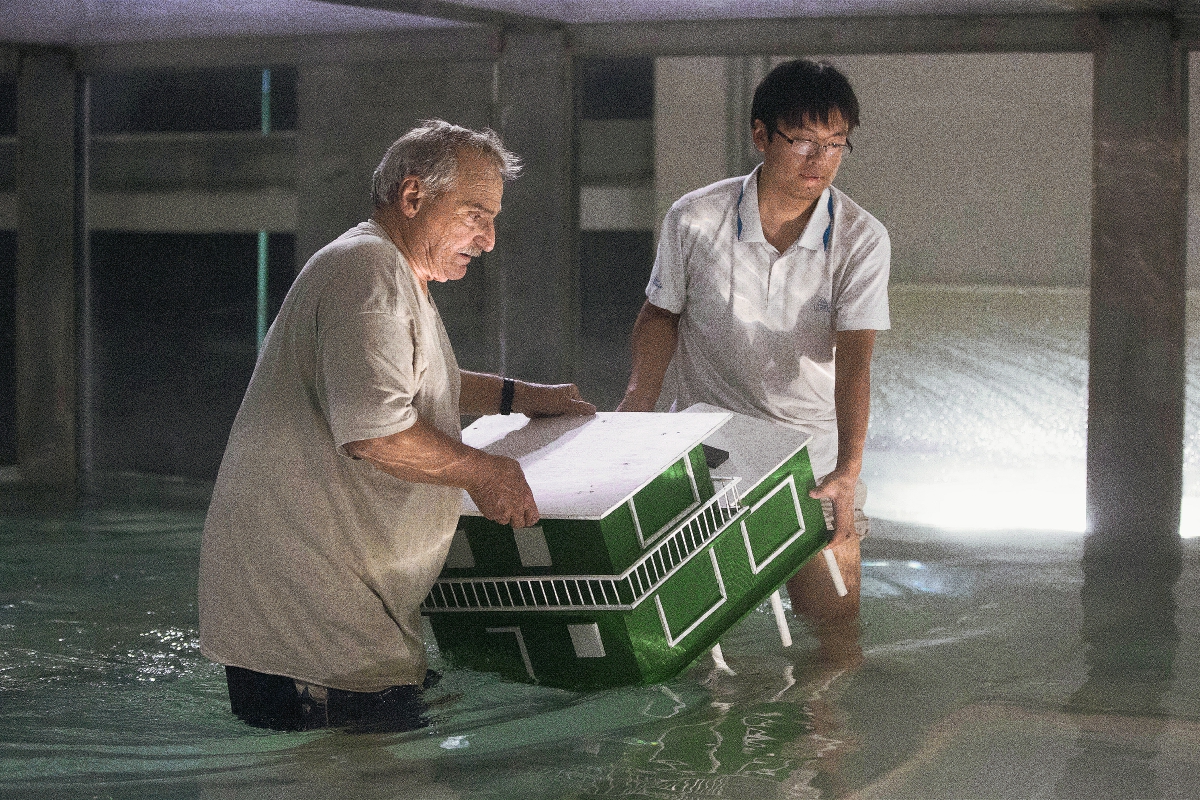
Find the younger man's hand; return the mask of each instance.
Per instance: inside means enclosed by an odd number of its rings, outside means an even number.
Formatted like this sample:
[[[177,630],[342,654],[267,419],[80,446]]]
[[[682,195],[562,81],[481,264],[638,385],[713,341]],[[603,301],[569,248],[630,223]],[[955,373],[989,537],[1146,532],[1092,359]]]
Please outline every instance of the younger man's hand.
[[[845,467],[838,467],[824,478],[819,486],[809,492],[811,498],[831,501],[834,512],[834,536],[829,546],[837,546],[848,542],[850,538],[857,535],[854,520],[854,503],[859,474],[858,470]]]

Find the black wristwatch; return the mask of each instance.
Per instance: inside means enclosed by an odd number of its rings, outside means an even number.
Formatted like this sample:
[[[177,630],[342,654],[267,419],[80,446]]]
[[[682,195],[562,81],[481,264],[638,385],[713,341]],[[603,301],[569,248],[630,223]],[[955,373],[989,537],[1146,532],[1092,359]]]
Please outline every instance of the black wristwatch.
[[[512,406],[515,393],[515,383],[513,379],[505,378],[503,380],[500,405],[499,410],[499,415],[509,415],[512,411]]]

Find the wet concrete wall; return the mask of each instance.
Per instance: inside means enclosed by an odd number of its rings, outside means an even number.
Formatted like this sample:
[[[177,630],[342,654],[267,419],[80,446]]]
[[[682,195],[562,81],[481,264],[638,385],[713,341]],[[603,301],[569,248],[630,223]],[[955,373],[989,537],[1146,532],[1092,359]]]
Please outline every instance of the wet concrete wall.
[[[59,51],[27,52],[21,61],[18,74],[17,111],[18,143],[15,174],[17,244],[15,280],[15,316],[17,457],[27,478],[35,482],[59,482],[75,473],[75,420],[76,375],[74,222],[76,74],[71,54]]]
[[[476,129],[491,125],[492,62],[481,60],[439,60],[427,61],[390,61],[352,64],[338,63],[306,64],[299,67],[296,148],[296,241],[295,266],[297,270],[321,247],[351,227],[370,217],[370,178],[390,144],[424,118],[442,118]],[[477,261],[463,280],[436,286],[433,292],[464,369],[489,369],[495,359],[489,340],[485,301],[489,255]]]
[[[1090,243],[1091,145],[1091,54],[1005,54],[852,55],[829,57],[853,82],[862,107],[862,126],[851,136],[856,149],[843,163],[836,183],[887,225],[893,240],[893,277],[897,282],[1053,285],[1086,286]],[[656,90],[657,204],[660,217],[680,194],[721,178],[748,172],[759,160],[748,140],[750,98],[754,86],[781,57],[715,58],[659,58]]]

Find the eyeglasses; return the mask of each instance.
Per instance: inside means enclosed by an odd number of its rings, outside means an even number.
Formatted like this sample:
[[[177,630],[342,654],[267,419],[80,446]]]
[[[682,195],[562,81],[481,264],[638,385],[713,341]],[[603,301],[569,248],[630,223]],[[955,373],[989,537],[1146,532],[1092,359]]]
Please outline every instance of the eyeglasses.
[[[822,145],[812,140],[801,138],[793,139],[776,128],[775,133],[782,137],[790,146],[793,152],[799,156],[806,159],[815,155],[840,157],[850,154],[853,150],[853,144],[848,140],[843,143],[834,143]]]

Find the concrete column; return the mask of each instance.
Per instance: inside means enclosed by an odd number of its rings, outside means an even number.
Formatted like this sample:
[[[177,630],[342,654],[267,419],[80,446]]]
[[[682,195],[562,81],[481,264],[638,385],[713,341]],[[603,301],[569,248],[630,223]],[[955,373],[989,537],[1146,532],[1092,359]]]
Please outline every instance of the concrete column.
[[[371,174],[393,142],[425,118],[440,118],[478,130],[489,126],[492,107],[493,63],[488,60],[384,61],[359,64],[301,64],[299,71],[299,112],[296,153],[297,235],[296,252],[298,270],[317,250],[371,214],[370,187]],[[491,255],[473,263],[464,279],[434,286],[432,290],[462,368],[473,370],[494,370],[496,366],[487,317],[487,262]]]
[[[497,350],[496,369],[521,380],[556,381],[573,380],[577,361],[579,301],[576,231],[577,202],[573,166],[575,116],[571,60],[562,30],[523,30],[504,32],[494,85],[494,126],[508,148],[520,155],[524,162],[523,176],[505,189],[504,210],[497,222],[497,246],[485,260],[489,278],[488,288]]]
[[[389,132],[372,131],[359,106],[356,76],[365,71],[357,65],[318,65],[301,65],[298,78],[298,124],[296,156],[297,223],[295,251],[297,272],[315,252],[351,227],[370,216],[369,190],[371,174],[361,162],[362,138],[385,139]],[[381,158],[386,146],[377,155]]]
[[[1094,60],[1093,132],[1094,137],[1087,478],[1088,530],[1087,555],[1095,558],[1152,559],[1177,553],[1182,477],[1185,369],[1184,354],[1187,146],[1187,55],[1172,35],[1172,22],[1167,16],[1133,15],[1106,18],[1101,22]]]
[[[727,80],[726,99],[726,174],[732,176],[748,174],[762,159],[762,155],[756,151],[752,139],[751,113],[755,89],[773,67],[774,59],[767,56],[741,56],[726,59]]]
[[[73,486],[76,475],[75,419],[76,407],[75,230],[76,220],[75,155],[76,74],[71,53],[56,51],[39,51],[23,56],[18,80],[18,143],[16,179],[18,242],[16,288],[17,458],[27,482]]]
[[[656,234],[669,207],[684,194],[728,176],[728,116],[727,99],[729,92],[728,59],[721,57],[661,57],[655,61],[654,113]]]

